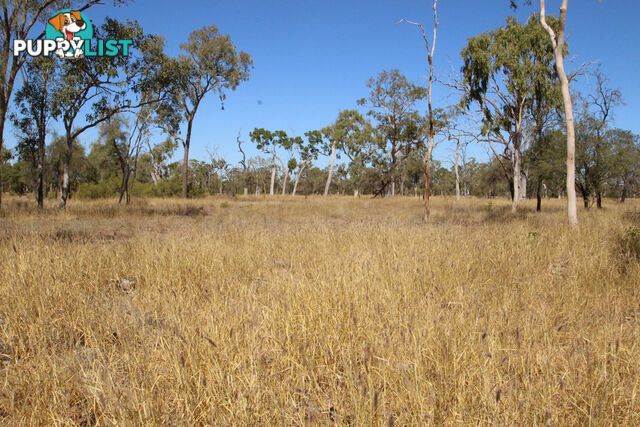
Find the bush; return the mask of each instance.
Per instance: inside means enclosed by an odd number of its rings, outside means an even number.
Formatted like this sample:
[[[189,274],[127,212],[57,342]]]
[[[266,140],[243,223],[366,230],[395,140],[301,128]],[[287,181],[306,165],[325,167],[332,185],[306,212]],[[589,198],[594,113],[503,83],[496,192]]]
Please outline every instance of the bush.
[[[83,199],[93,199],[113,197],[117,194],[117,190],[114,190],[112,186],[110,186],[108,182],[102,182],[96,183],[83,183],[79,184],[77,193],[77,197]]]
[[[624,234],[620,240],[620,248],[623,256],[627,261],[632,260],[640,260],[640,229],[636,227],[631,227],[626,230]]]

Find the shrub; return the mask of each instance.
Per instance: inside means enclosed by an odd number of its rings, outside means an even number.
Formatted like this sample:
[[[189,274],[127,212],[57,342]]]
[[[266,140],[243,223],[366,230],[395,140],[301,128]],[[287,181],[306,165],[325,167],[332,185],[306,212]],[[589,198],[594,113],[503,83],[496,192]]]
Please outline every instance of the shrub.
[[[624,233],[620,240],[620,248],[623,256],[626,261],[633,260],[640,260],[640,229],[636,227],[630,227]]]
[[[79,184],[77,193],[77,197],[83,199],[94,199],[112,197],[118,192],[111,187],[108,182],[103,181],[98,183],[83,183]]]

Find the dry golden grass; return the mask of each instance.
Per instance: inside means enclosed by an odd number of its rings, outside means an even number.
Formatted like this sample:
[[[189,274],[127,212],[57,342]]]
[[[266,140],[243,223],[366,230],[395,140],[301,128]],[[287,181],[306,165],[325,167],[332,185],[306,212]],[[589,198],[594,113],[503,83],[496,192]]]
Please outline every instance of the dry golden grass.
[[[637,201],[580,212],[580,229],[573,231],[564,226],[564,201],[548,201],[539,215],[530,201],[516,217],[509,215],[509,201],[434,199],[432,225],[421,224],[422,202],[411,198],[384,200],[341,198],[251,198],[135,201],[131,208],[116,208],[114,201],[72,202],[65,212],[51,207],[37,213],[30,199],[8,199],[0,217],[0,424],[147,424],[286,425],[348,423],[356,425],[459,424],[597,424],[640,425],[640,266],[618,250],[620,235],[639,218]]]

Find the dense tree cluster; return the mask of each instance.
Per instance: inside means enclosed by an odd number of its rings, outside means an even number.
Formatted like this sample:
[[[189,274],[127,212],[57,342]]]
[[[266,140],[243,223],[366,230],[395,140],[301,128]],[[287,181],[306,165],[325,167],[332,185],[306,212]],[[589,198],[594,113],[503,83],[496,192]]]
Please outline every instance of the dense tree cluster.
[[[128,203],[131,196],[199,196],[207,194],[247,195],[252,194],[343,194],[388,197],[399,195],[422,197],[426,194],[488,197],[511,196],[514,212],[523,197],[537,198],[539,210],[544,197],[566,197],[571,185],[567,184],[567,131],[563,88],[558,79],[558,64],[570,49],[566,43],[557,44],[556,32],[564,37],[563,19],[535,15],[523,24],[510,16],[503,27],[472,37],[461,51],[463,65],[459,76],[444,84],[460,98],[460,104],[431,109],[430,90],[409,81],[398,69],[383,71],[365,83],[369,94],[356,102],[360,109],[343,109],[328,126],[293,137],[282,130],[255,128],[249,135],[251,141],[243,141],[239,133],[236,143],[242,160],[236,165],[212,152],[207,160],[189,159],[191,135],[197,109],[208,93],[217,93],[222,104],[227,94],[248,78],[253,63],[249,54],[237,50],[230,38],[211,26],[194,31],[181,47],[185,53],[173,59],[164,53],[164,40],[145,33],[136,22],[121,23],[108,19],[95,30],[105,38],[132,39],[135,55],[60,61],[55,58],[18,58],[12,66],[24,76],[12,102],[1,114],[15,125],[17,147],[0,151],[0,189],[18,194],[33,193],[40,207],[46,197],[59,199],[62,208],[69,197],[118,197],[119,202]],[[571,93],[575,112],[575,185],[586,206],[602,206],[603,197],[628,198],[640,194],[640,146],[637,134],[611,126],[615,108],[623,102],[621,94],[598,69],[581,72],[592,74],[595,84],[591,93]],[[58,3],[50,2],[44,9],[18,2],[15,7],[35,21]],[[436,145],[449,147],[450,160],[432,160],[431,152]],[[484,147],[490,158],[483,162],[467,154],[471,145]],[[86,141],[86,130],[98,128],[98,141]],[[50,122],[62,124],[64,135],[51,134]],[[5,96],[11,96],[14,79],[4,82]],[[183,161],[171,162],[180,145],[183,149]],[[317,164],[320,155],[330,159],[326,168]],[[246,156],[248,146],[258,150],[260,156]],[[426,99],[430,100],[428,112],[423,107]],[[432,67],[433,46],[428,61]]]

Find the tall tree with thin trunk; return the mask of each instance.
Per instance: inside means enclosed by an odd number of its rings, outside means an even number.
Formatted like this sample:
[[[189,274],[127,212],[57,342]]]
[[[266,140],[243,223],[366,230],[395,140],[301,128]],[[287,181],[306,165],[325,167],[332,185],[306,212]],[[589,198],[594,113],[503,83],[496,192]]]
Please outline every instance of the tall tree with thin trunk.
[[[504,146],[504,156],[510,160],[510,168],[505,168],[499,155],[493,150],[504,169],[512,190],[512,212],[516,212],[521,196],[525,196],[523,181],[522,160],[523,152],[528,149],[531,142],[525,131],[531,105],[538,96],[552,96],[555,89],[555,80],[552,74],[553,49],[545,33],[533,17],[523,26],[514,17],[508,17],[506,26],[470,39],[461,54],[464,61],[463,72],[466,93],[462,103],[466,108],[476,104],[483,116],[483,134],[490,143],[497,142]]]
[[[51,112],[49,96],[56,79],[57,63],[53,57],[32,58],[23,69],[23,84],[16,94],[16,102],[19,114],[13,113],[11,117],[15,127],[20,133],[18,137],[18,148],[20,152],[30,151],[33,162],[37,171],[36,196],[36,201],[39,208],[43,208],[44,192],[44,175],[47,128],[52,115]]]
[[[235,90],[241,82],[248,80],[253,63],[249,54],[243,51],[238,52],[236,47],[228,35],[221,34],[215,25],[204,27],[191,33],[187,42],[179,46],[188,54],[182,55],[174,62],[175,77],[173,88],[174,94],[172,107],[182,120],[172,122],[173,126],[167,130],[170,135],[182,143],[184,149],[182,191],[182,195],[185,199],[188,194],[188,178],[189,154],[194,120],[199,107],[207,94],[214,91],[218,92],[221,103],[225,98],[225,89]],[[180,122],[186,122],[186,132],[183,137],[179,136],[180,132]]]
[[[399,70],[395,69],[390,71],[383,71],[376,78],[367,80],[367,86],[370,90],[369,97],[358,100],[358,104],[366,106],[370,109],[367,114],[375,119],[379,134],[383,136],[389,156],[389,163],[380,165],[386,168],[385,175],[389,175],[391,187],[390,195],[395,196],[398,167],[402,158],[408,156],[410,150],[413,146],[412,141],[408,141],[404,138],[408,135],[407,127],[412,125],[413,116],[416,111],[416,104],[425,98],[427,92],[424,88],[409,82],[405,76],[400,74]]]
[[[428,106],[429,132],[429,140],[426,157],[425,180],[425,204],[424,221],[428,222],[430,215],[431,173],[432,155],[434,147],[435,125],[432,104],[432,88],[434,77],[434,73],[433,60],[435,51],[436,43],[438,21],[437,14],[437,6],[438,0],[434,0],[433,7],[434,21],[432,42],[430,47],[428,38],[422,24],[406,20],[403,20],[410,24],[418,26],[420,29],[426,46],[429,71],[427,94]]]
[[[334,170],[336,157],[339,157],[339,152],[343,152],[348,144],[357,144],[356,140],[364,137],[368,133],[372,133],[371,124],[356,110],[345,110],[340,112],[337,119],[333,124],[322,129],[322,134],[326,142],[321,149],[323,153],[330,156],[330,161],[328,175],[324,191],[324,198],[328,197]]]
[[[272,157],[271,164],[272,168],[270,190],[270,195],[274,195],[274,186],[276,171],[276,166],[275,162],[277,159],[283,170],[282,195],[286,194],[286,185],[290,169],[290,162],[285,163],[282,157],[278,153],[278,148],[283,149],[288,152],[293,148],[294,144],[301,143],[301,137],[288,137],[285,131],[279,130],[273,132],[262,128],[256,128],[249,134],[252,141],[256,144],[257,148]],[[296,163],[291,165],[295,167]]]
[[[547,23],[546,14],[545,0],[540,0],[540,21],[543,27],[549,35],[554,50],[555,62],[555,68],[560,84],[564,107],[567,139],[567,160],[566,164],[567,172],[567,212],[569,225],[574,226],[578,226],[575,183],[575,131],[572,102],[570,90],[570,82],[565,71],[564,63],[566,20],[568,0],[563,0],[560,10],[557,29],[556,31]]]
[[[52,97],[52,113],[54,117],[61,118],[65,131],[67,151],[63,159],[63,179],[59,207],[64,208],[70,195],[70,183],[69,174],[74,142],[86,131],[97,126],[122,112],[129,112],[141,107],[155,103],[162,99],[166,90],[165,82],[159,65],[164,58],[163,50],[163,41],[157,37],[144,35],[141,27],[134,20],[123,24],[107,17],[105,24],[96,28],[97,37],[108,39],[132,39],[133,43],[130,49],[137,55],[81,58],[64,62],[56,90]],[[76,127],[78,117],[85,108],[91,108],[82,126]]]
[[[305,169],[310,165],[312,161],[317,159],[319,153],[320,145],[322,142],[322,131],[311,131],[304,133],[307,138],[306,144],[301,138],[296,140],[295,145],[295,149],[296,149],[301,160],[295,165],[299,169],[297,174],[292,193],[292,196],[295,196],[297,191],[298,185]]]

